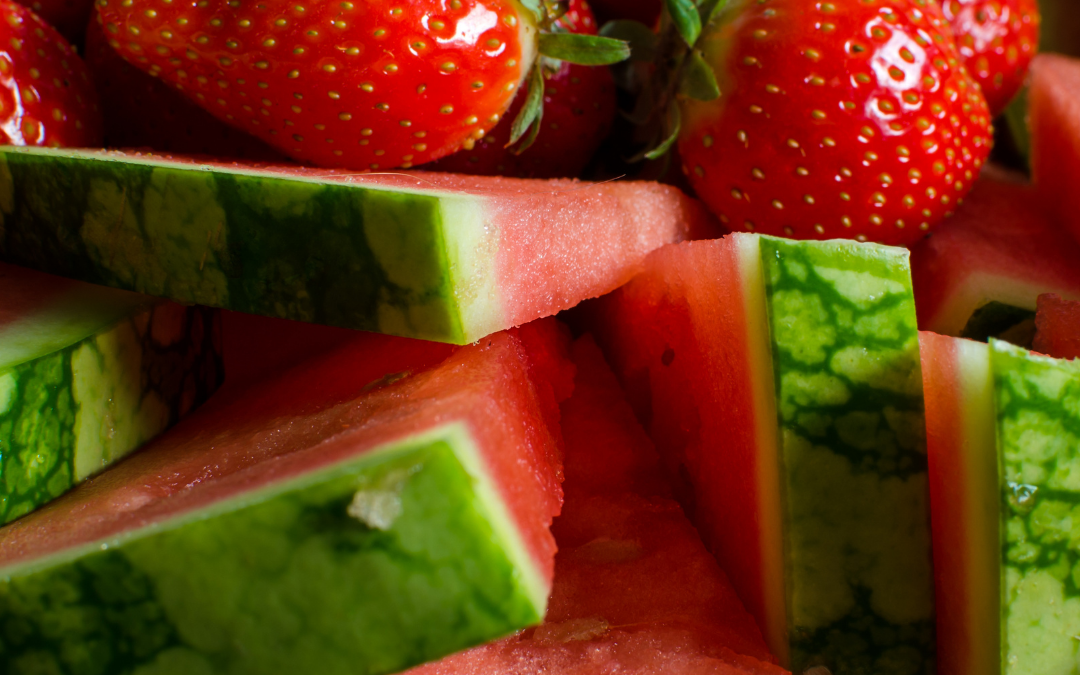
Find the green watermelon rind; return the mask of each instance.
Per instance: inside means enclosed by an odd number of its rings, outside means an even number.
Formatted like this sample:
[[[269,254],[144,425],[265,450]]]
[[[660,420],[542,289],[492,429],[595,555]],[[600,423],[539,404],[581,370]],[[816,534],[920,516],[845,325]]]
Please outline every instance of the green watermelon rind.
[[[917,326],[906,251],[846,241],[797,242],[761,236],[760,247],[766,288],[779,428],[791,666],[794,672],[819,664],[844,672],[920,673],[932,668],[934,648],[933,580],[931,567],[927,468]]]
[[[995,339],[989,345],[994,384],[1001,520],[1002,672],[1012,675],[1075,671],[1080,625],[1080,363],[1058,360],[1031,353]]]
[[[452,423],[382,446],[357,457],[233,497],[112,538],[0,569],[0,612],[6,617],[2,638],[6,662],[73,672],[92,665],[95,673],[317,673],[361,675],[393,672],[509,633],[542,620],[548,590],[517,533],[464,423]]]
[[[101,315],[112,324],[55,351],[0,369],[0,523],[10,522],[68,491],[71,487],[123,457],[162,432],[210,396],[223,380],[217,310],[200,307],[187,308],[143,298],[129,315],[115,321],[116,307],[108,304]],[[86,321],[69,326],[68,339],[98,328],[87,312]]]
[[[346,176],[327,176],[205,165],[134,156],[34,148],[0,149],[0,259],[55,274],[180,301],[263,315],[462,344],[504,327],[498,296],[494,291],[496,234],[484,219],[484,197],[431,190],[351,184]]]

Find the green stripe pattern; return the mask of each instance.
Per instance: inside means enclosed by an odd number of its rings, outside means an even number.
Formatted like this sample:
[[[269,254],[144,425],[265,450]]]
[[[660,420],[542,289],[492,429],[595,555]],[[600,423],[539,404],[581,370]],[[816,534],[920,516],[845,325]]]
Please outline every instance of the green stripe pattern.
[[[1070,674],[1080,672],[1080,364],[1034,355],[1001,341],[991,341],[991,360],[995,389],[1002,503],[1003,672],[1009,675]]]
[[[466,198],[404,190],[373,189],[347,183],[292,179],[286,174],[257,174],[162,162],[129,161],[68,151],[5,147],[0,153],[0,259],[59,275],[180,301],[263,315],[456,343],[466,342],[450,272],[442,219],[444,202]]]
[[[540,621],[544,609],[533,604],[476,488],[476,481],[457,454],[468,434],[446,433],[407,441],[228,501],[130,535],[19,568],[0,570],[0,673],[184,675],[236,674],[253,675],[367,675],[396,672]]]
[[[76,483],[132,451],[169,427],[207,398],[222,382],[219,311],[201,307],[186,307],[164,302],[142,309],[102,331],[59,350],[0,371],[0,523],[8,522],[63,494]]]
[[[792,672],[823,664],[835,674],[913,675],[933,672],[935,647],[924,412],[916,319],[906,250],[848,242],[798,242],[762,237],[760,245],[766,286],[781,442],[782,503]]]

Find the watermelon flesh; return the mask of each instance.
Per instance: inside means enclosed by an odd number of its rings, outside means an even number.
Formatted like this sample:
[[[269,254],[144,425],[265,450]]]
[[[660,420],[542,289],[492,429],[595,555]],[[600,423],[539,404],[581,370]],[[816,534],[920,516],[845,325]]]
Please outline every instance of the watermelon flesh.
[[[1039,206],[1046,203],[1033,188],[1007,175],[983,175],[955,216],[930,236],[912,248],[911,265],[920,329],[946,335],[967,337],[984,341],[990,336],[1000,337],[1014,343],[1029,347],[1034,329],[1033,320],[1038,294],[1053,292],[1067,298],[1080,299],[1080,247]]]
[[[559,449],[546,424],[537,389],[530,383],[528,354],[520,337],[503,332],[467,348],[368,335],[226,402],[216,401],[141,452],[0,532],[0,612],[5,618],[4,660],[59,672],[388,673],[512,632],[542,619],[549,592],[555,546],[548,528],[561,503]]]
[[[1080,59],[1056,54],[1040,54],[1032,62],[1030,67],[1028,101],[1028,121],[1030,132],[1032,175],[1040,202],[1044,204],[1065,230],[1080,240],[1080,198],[1075,187],[1080,183]]]
[[[587,336],[574,343],[572,355],[578,371],[573,396],[561,405],[565,453],[565,505],[553,528],[559,546],[554,584],[547,620],[541,626],[410,671],[410,675],[477,675],[550,673],[554,675],[610,673],[694,673],[783,675],[766,648],[760,631],[676,502],[662,476],[654,447],[638,423],[619,386],[591,337]]]
[[[621,289],[588,307],[589,318],[663,457],[669,474],[680,480],[678,493],[782,664],[795,672],[823,664],[835,673],[913,673],[933,667],[933,598],[921,387],[915,313],[905,251],[851,242],[797,242],[740,234],[717,241],[679,244],[653,254],[648,270]]]
[[[0,524],[11,521],[56,497],[158,435],[204,401],[222,382],[220,326],[216,310],[196,307],[188,308],[132,293],[88,285],[0,263]]]
[[[649,252],[665,243],[714,234],[714,222],[701,205],[676,189],[654,183],[515,180],[428,173],[359,174],[345,171],[234,164],[204,164],[149,155],[5,148],[0,151],[0,193],[13,196],[0,202],[6,233],[0,245],[1,259],[65,276],[183,301],[250,313],[460,344],[558,312],[617,287],[636,272]]]
[[[1033,342],[1033,350],[1055,358],[1072,359],[1080,358],[1080,302],[1064,300],[1054,294],[1039,295],[1035,320],[1036,330]]]
[[[943,675],[988,674],[1027,675],[1076,672],[1077,636],[1080,632],[1080,594],[1077,590],[1080,548],[1074,533],[1080,487],[1076,481],[1078,411],[1080,407],[1080,364],[1036,355],[1002,341],[991,340],[990,345],[926,333],[922,335],[938,613],[939,654],[938,671]]]

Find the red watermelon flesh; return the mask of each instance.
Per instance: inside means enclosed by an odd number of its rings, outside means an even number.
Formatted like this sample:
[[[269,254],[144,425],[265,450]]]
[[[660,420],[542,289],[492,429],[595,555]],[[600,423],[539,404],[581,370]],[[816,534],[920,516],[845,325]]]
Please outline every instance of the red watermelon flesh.
[[[1074,359],[1080,357],[1080,302],[1064,300],[1054,294],[1039,295],[1035,321],[1036,329],[1033,345],[1035,351],[1057,358]]]
[[[1028,109],[1031,144],[1031,168],[1039,199],[1073,236],[1080,239],[1080,193],[1075,186],[1080,185],[1080,59],[1056,54],[1040,54],[1031,62],[1029,80]]]
[[[953,336],[962,336],[974,314],[989,303],[997,303],[1029,312],[1034,312],[1037,295],[1052,291],[1066,297],[1080,299],[1080,246],[1039,209],[1045,201],[1035,190],[1006,176],[983,176],[954,217],[912,249],[911,266],[920,329]]]
[[[546,622],[542,626],[411,671],[411,675],[550,673],[554,675],[620,673],[691,673],[783,675],[767,650],[758,628],[677,504],[668,497],[655,450],[633,415],[615,378],[588,335],[575,343],[572,352],[578,370],[574,395],[562,405],[563,431],[566,444],[566,503],[553,528],[559,545],[554,586]]]
[[[110,536],[227,498],[239,489],[265,484],[310,467],[327,464],[362,448],[417,431],[443,417],[476,419],[473,430],[489,448],[514,447],[513,438],[522,434],[531,442],[522,446],[523,456],[491,450],[492,469],[533,478],[519,481],[509,501],[523,523],[537,519],[524,516],[531,511],[541,516],[538,524],[560,512],[561,495],[557,466],[551,463],[554,451],[542,449],[549,437],[540,417],[513,419],[539,403],[525,371],[529,362],[519,339],[500,333],[470,348],[458,349],[437,343],[362,334],[350,344],[285,373],[271,384],[255,387],[239,400],[209,405],[151,446],[30,517],[13,524],[3,532],[0,566]],[[554,547],[545,525],[530,528],[528,539],[538,565],[549,568]]]

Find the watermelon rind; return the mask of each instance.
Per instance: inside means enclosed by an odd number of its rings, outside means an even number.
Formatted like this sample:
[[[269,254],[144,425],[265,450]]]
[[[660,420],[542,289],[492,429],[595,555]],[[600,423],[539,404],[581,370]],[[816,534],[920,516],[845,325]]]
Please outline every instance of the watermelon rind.
[[[828,665],[834,672],[919,673],[932,670],[935,640],[924,414],[917,326],[906,250],[841,241],[797,242],[762,236],[760,246],[767,299],[780,438],[791,662],[794,673],[816,665]]]
[[[996,340],[990,346],[995,392],[997,442],[1000,465],[1000,486],[1002,523],[1001,572],[1004,673],[1015,675],[1075,672],[1078,637],[1080,633],[1080,480],[1080,364],[1044,357]]]
[[[0,655],[8,667],[37,669],[33,672],[184,673],[308,673],[358,675],[394,672],[539,622],[546,608],[546,589],[481,462],[474,440],[464,424],[451,423],[385,445],[343,462],[234,496],[115,537],[0,569],[0,613],[5,619]]]
[[[61,291],[43,298],[41,306],[0,328],[0,523],[9,522],[58,496],[167,429],[213,393],[223,380],[218,311],[202,307],[188,307],[128,293],[68,281]],[[23,293],[45,275],[0,265],[0,290]]]

